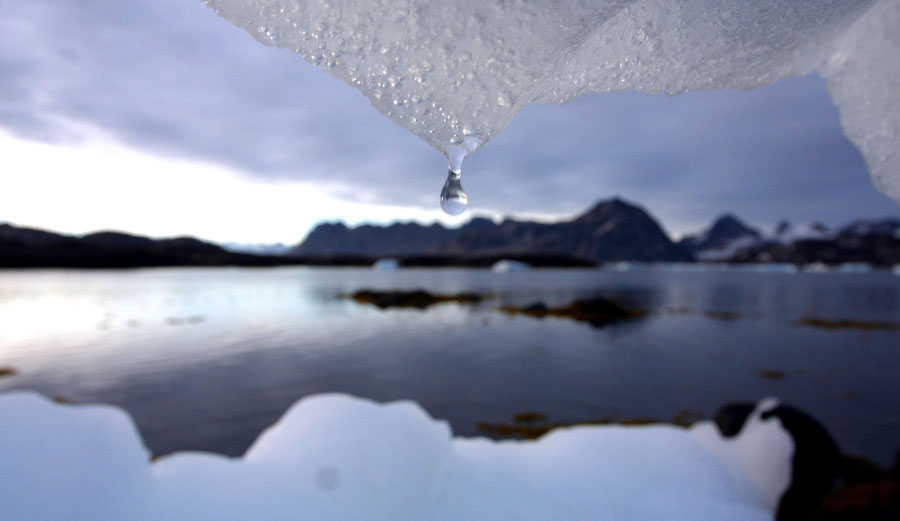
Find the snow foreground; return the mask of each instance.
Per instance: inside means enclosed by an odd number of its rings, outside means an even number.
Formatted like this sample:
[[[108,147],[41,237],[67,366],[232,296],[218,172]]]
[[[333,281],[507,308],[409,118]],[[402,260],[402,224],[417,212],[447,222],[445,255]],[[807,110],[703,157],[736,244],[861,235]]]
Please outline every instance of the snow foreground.
[[[759,404],[736,437],[723,438],[712,422],[702,422],[689,429],[661,425],[640,427],[588,426],[558,429],[532,443],[452,438],[446,422],[433,420],[413,402],[382,404],[343,395],[320,395],[301,400],[260,436],[243,458],[233,459],[207,453],[177,453],[152,462],[129,415],[116,407],[95,405],[60,405],[29,391],[0,395],[0,511],[4,520],[64,519],[75,520],[243,520],[247,519],[334,520],[538,520],[563,519],[604,520],[769,520],[790,480],[793,440],[775,416],[763,421],[759,414],[776,406],[770,401]]]
[[[860,148],[877,187],[900,202],[900,38],[900,0],[776,0],[749,2],[742,0],[542,0],[538,1],[462,0],[442,2],[422,0],[205,0],[218,14],[246,30],[264,44],[292,50],[361,91],[376,109],[448,156],[452,145],[472,136],[461,153],[470,153],[499,133],[526,103],[562,103],[582,94],[631,89],[676,94],[699,89],[748,89],[770,84],[782,78],[816,72],[825,77],[848,137]]]

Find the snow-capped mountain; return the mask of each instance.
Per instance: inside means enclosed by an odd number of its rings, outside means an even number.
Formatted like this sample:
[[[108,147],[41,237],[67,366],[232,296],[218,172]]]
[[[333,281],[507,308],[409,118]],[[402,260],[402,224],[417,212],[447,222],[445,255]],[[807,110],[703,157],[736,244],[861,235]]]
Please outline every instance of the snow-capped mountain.
[[[772,262],[805,265],[813,263],[832,265],[851,263],[863,263],[875,265],[891,265],[900,263],[900,218],[886,218],[875,220],[859,220],[835,230],[816,222],[794,224],[784,220],[778,223],[770,233],[762,234],[730,214],[718,219],[707,229],[697,234],[684,237],[680,244],[691,251],[697,261],[719,261],[737,263],[768,263]]]
[[[762,239],[762,234],[757,230],[749,226],[732,214],[727,214],[720,217],[708,228],[697,234],[686,236],[678,243],[687,249],[699,260],[711,261],[728,259],[739,250],[757,245]]]
[[[842,236],[852,235],[865,236],[873,235],[884,236],[891,236],[900,239],[900,219],[892,218],[886,218],[877,220],[858,220],[852,222],[840,230],[839,235]]]
[[[777,224],[770,238],[773,241],[785,244],[792,243],[799,240],[823,240],[833,238],[834,234],[831,229],[821,223],[815,222],[799,223],[795,224],[785,220]]]

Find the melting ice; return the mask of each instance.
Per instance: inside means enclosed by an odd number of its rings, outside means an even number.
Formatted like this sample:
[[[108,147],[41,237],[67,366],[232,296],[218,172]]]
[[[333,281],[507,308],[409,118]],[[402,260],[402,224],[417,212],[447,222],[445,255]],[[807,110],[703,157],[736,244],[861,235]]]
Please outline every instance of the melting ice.
[[[597,426],[558,429],[534,442],[495,442],[485,439],[453,438],[447,423],[433,419],[411,401],[380,404],[344,395],[321,395],[304,398],[259,437],[242,458],[232,459],[210,453],[184,452],[151,461],[133,422],[124,411],[110,406],[60,405],[29,392],[0,393],[0,511],[5,521],[48,520],[120,521],[215,520],[423,521],[605,519],[624,521],[742,520],[771,521],[775,505],[789,482],[794,441],[776,418],[762,419],[762,403],[735,439],[723,438],[712,422],[702,422],[689,429],[661,425],[641,427]]]
[[[448,176],[440,195],[441,208],[449,215],[457,215],[462,213],[468,204],[468,196],[461,186],[462,163],[467,154],[477,149],[480,145],[482,139],[479,134],[467,135],[451,144],[447,151],[448,167]]]
[[[445,154],[466,135],[481,134],[480,147],[501,131],[526,103],[562,103],[584,93],[630,89],[675,94],[697,89],[743,89],[761,87],[781,78],[817,72],[826,78],[848,137],[861,149],[876,186],[900,202],[900,104],[896,90],[900,82],[900,2],[893,0],[777,0],[750,2],[743,0],[457,0],[449,3],[424,0],[205,0],[220,14],[266,44],[290,49],[363,92],[375,108]]]

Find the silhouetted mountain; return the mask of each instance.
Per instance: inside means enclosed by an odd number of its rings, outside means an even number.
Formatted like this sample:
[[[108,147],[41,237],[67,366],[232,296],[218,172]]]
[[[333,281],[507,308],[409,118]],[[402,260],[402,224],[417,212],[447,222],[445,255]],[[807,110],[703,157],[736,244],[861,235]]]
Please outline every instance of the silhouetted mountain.
[[[759,231],[747,225],[732,214],[727,214],[720,217],[707,229],[700,233],[686,236],[678,243],[698,258],[711,260],[715,259],[726,258],[739,249],[756,244],[762,237]]]
[[[290,260],[282,257],[252,255],[229,252],[216,245],[188,237],[167,238],[158,240],[117,232],[98,232],[79,237],[60,234],[42,230],[0,224],[0,267],[10,268],[37,267],[122,268],[164,266],[268,266],[294,263]]]
[[[618,199],[598,203],[585,213],[571,221],[555,223],[543,223],[509,220],[495,226],[464,230],[450,242],[439,245],[436,250],[443,253],[463,254],[521,255],[527,253],[538,253],[569,256],[597,262],[608,261],[682,261],[691,260],[690,254],[673,243],[655,220],[642,209]]]
[[[352,229],[339,222],[321,224],[314,229],[303,242],[288,252],[290,256],[357,255],[379,257],[401,256],[422,253],[439,242],[448,240],[459,231],[436,224],[425,226],[414,223],[398,223],[385,227],[370,225],[363,225]]]
[[[737,263],[762,263],[823,264],[866,263],[882,266],[900,265],[900,219],[857,220],[834,232],[820,224],[780,224],[774,235],[764,236],[732,215],[721,216],[704,232],[687,236],[675,245],[646,210],[617,198],[601,202],[573,220],[555,223],[506,220],[499,224],[484,218],[475,218],[461,228],[447,228],[439,224],[424,226],[413,223],[349,228],[339,222],[318,225],[301,244],[291,249],[290,256],[260,255],[229,251],[220,246],[189,237],[156,239],[108,230],[79,237],[0,223],[0,268],[46,267],[115,268],[166,266],[271,266],[291,264],[368,266],[381,257],[400,257],[400,266],[456,266],[487,267],[502,259],[513,259],[536,266],[584,266],[609,261],[681,261],[698,260]]]
[[[358,255],[378,258],[417,255],[434,250],[439,244],[448,242],[460,234],[472,230],[486,229],[496,226],[490,219],[476,217],[460,228],[447,228],[437,223],[427,226],[420,225],[416,223],[397,223],[387,226],[365,225],[350,229],[342,223],[324,223],[317,226],[300,244],[289,251],[288,255],[296,257],[309,256]]]
[[[869,236],[871,235],[900,237],[900,219],[892,218],[886,218],[875,220],[857,220],[847,225],[838,232],[838,236]]]
[[[532,255],[563,256],[594,262],[627,260],[646,261],[680,261],[691,260],[690,254],[673,243],[655,220],[642,209],[618,199],[599,203],[589,211],[571,221],[552,223],[506,220],[499,225],[485,218],[475,218],[459,229],[448,229],[438,224],[424,226],[413,223],[397,224],[386,227],[367,225],[349,229],[341,223],[327,223],[316,227],[303,242],[292,251],[291,255],[363,255],[381,257],[422,255],[473,257],[519,257]]]
[[[120,232],[104,231],[84,235],[81,239],[84,243],[102,247],[125,249],[133,249],[148,248],[152,246],[154,241],[147,237],[133,235]]]

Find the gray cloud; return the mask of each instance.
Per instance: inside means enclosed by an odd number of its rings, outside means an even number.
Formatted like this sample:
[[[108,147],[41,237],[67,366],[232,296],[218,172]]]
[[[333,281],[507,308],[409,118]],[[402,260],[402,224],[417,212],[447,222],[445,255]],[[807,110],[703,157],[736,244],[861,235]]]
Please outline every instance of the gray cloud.
[[[261,179],[291,178],[325,183],[350,199],[387,204],[435,205],[445,171],[440,154],[373,110],[361,94],[286,51],[264,47],[196,1],[34,0],[0,5],[0,125],[20,135],[47,141],[72,141],[80,138],[59,119],[90,122],[133,146],[157,153],[225,163]],[[689,230],[730,209],[752,221],[769,222],[781,217],[838,224],[856,217],[899,213],[897,205],[871,188],[860,154],[843,136],[836,113],[819,78],[807,77],[748,92],[701,92],[672,97],[631,92],[586,96],[562,106],[528,106],[502,134],[466,161],[464,182],[476,209],[513,213],[567,213],[583,208],[597,199],[617,194],[643,203],[675,231]]]

